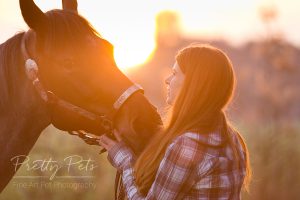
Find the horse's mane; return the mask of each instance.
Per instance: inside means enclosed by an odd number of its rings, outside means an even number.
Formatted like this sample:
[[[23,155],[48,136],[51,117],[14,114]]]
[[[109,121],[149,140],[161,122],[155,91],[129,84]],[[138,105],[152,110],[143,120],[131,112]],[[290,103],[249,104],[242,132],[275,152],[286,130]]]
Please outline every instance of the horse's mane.
[[[58,52],[52,51],[67,44],[70,48],[70,45],[74,45],[74,47],[78,47],[81,42],[86,42],[87,36],[96,36],[101,37],[100,35],[87,20],[76,13],[70,11],[60,10],[52,10],[45,13],[48,19],[47,31],[45,35],[42,39],[44,44],[44,50],[47,50],[47,53],[51,53],[55,54]]]
[[[19,33],[0,45],[0,102],[0,111],[4,113],[8,107],[9,109],[9,104],[13,105],[14,104],[13,100],[19,97],[20,92],[22,89],[15,83],[21,83],[25,78],[25,74],[21,72],[24,70],[21,66],[23,61],[22,60],[20,46],[24,32]]]

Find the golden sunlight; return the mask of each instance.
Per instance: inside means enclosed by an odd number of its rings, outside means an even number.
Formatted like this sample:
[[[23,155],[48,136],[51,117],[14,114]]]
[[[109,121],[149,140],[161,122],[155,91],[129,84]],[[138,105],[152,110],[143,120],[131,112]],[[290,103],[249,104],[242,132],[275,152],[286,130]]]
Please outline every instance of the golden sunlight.
[[[155,47],[155,45],[154,41],[151,41],[140,43],[140,41],[132,39],[132,40],[123,41],[115,42],[114,45],[114,55],[117,65],[122,71],[126,72],[132,68],[142,64],[146,62],[151,54]]]
[[[106,3],[104,7],[100,2],[90,4],[82,2],[80,9],[80,13],[88,18],[91,22],[104,38],[111,42],[114,46],[114,53],[116,62],[118,66],[123,72],[127,72],[132,68],[142,64],[147,61],[147,60],[155,48],[155,16],[159,9],[150,2],[146,3],[139,1],[134,2],[135,7],[130,7],[128,1],[120,1],[117,6],[113,3]]]

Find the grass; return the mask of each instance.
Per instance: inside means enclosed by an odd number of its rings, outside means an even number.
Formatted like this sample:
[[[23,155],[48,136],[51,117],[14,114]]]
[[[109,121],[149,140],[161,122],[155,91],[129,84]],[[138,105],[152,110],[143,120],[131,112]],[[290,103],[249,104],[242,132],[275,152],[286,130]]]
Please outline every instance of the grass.
[[[34,170],[28,171],[27,166],[23,164],[16,174],[16,176],[26,175],[27,176],[46,176],[46,178],[20,179],[14,178],[2,193],[0,199],[11,200],[19,199],[30,200],[38,199],[65,200],[65,199],[108,200],[113,199],[115,170],[106,159],[107,153],[99,155],[100,147],[88,146],[79,139],[57,130],[52,127],[48,127],[42,134],[29,155],[32,161],[40,159],[47,159],[51,158],[59,162],[64,167],[58,171],[57,176],[91,176],[92,178],[81,179],[75,178],[56,178],[49,180],[51,173],[49,170]],[[272,124],[261,127],[251,127],[239,126],[238,128],[244,136],[249,148],[251,163],[253,170],[253,178],[250,187],[250,193],[243,192],[242,198],[246,200],[255,200],[300,199],[300,129],[300,125],[283,124],[281,125]],[[90,158],[98,166],[92,170],[79,170],[80,164],[72,166],[68,172],[64,158],[72,155],[78,155],[86,159]],[[29,184],[33,182],[32,187],[23,188],[15,184],[25,183]],[[91,186],[85,187],[76,187],[77,183],[82,184],[95,184],[95,189]],[[43,187],[34,185],[34,183],[44,184]],[[65,184],[65,186],[54,186],[54,184],[61,185]],[[82,163],[81,167],[85,165]]]
[[[299,125],[283,124],[279,125],[273,124],[268,126],[257,128],[251,128],[246,131],[245,132],[244,136],[249,147],[251,163],[253,170],[253,178],[250,187],[250,193],[243,193],[243,199],[259,199],[266,200],[270,199],[274,200],[279,199],[300,199],[300,194],[299,190],[300,186],[300,129]]]

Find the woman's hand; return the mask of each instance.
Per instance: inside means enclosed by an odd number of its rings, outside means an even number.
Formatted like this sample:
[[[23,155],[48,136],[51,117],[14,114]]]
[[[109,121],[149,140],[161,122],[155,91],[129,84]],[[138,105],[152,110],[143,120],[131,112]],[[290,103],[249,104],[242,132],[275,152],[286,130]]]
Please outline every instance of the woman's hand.
[[[126,146],[126,145],[122,140],[119,132],[115,130],[114,129],[113,133],[117,141],[112,139],[105,135],[100,136],[99,140],[98,140],[100,145],[107,150],[108,153],[107,157],[112,166],[118,169],[119,170],[123,170],[124,168],[132,166],[134,162],[134,155],[130,148]]]
[[[121,141],[121,137],[119,132],[116,130],[114,130],[113,133],[115,137],[117,140],[117,141],[112,139],[105,135],[101,135],[98,141],[100,142],[98,143],[108,151],[115,145],[119,142]]]

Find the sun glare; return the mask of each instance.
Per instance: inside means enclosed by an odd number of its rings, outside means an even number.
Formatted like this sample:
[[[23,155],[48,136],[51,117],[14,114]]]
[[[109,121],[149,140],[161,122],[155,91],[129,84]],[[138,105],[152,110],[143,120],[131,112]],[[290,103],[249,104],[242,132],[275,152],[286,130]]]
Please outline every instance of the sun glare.
[[[154,40],[151,44],[151,42],[145,42],[141,44],[139,41],[133,39],[133,40],[119,42],[114,44],[114,55],[117,65],[122,71],[126,72],[133,68],[146,62],[149,58],[151,54],[155,47],[155,45]]]

